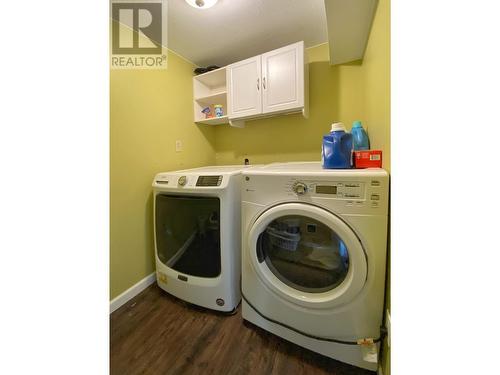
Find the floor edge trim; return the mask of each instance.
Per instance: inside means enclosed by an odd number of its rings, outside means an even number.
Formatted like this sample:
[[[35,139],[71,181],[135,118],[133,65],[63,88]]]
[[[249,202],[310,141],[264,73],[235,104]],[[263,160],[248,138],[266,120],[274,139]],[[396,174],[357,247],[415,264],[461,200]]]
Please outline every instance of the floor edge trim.
[[[144,278],[122,293],[110,301],[110,314],[112,313],[140,293],[145,289],[156,281],[156,272],[152,272],[152,273]]]

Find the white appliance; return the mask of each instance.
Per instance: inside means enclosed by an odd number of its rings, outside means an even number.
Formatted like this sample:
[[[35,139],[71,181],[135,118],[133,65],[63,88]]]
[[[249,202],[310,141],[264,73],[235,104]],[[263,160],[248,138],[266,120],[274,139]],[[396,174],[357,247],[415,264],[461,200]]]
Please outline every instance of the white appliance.
[[[388,174],[384,169],[344,170],[323,170],[319,162],[274,164],[252,168],[243,172],[242,201],[242,307],[243,318],[289,341],[332,358],[370,370],[376,370],[383,311],[386,259],[388,211]],[[357,340],[364,340],[365,345],[359,345]],[[369,344],[372,338],[375,344]]]
[[[156,269],[158,285],[167,292],[190,303],[216,310],[228,312],[233,312],[241,300],[240,289],[241,251],[240,208],[241,172],[246,166],[215,166],[170,172],[158,173],[153,180],[154,196],[154,224]]]

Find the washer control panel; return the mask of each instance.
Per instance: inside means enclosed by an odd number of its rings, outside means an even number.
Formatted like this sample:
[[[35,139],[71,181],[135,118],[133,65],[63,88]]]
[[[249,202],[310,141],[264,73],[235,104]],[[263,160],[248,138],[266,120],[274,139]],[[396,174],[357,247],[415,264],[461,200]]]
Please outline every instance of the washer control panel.
[[[153,182],[153,187],[162,189],[175,190],[181,191],[194,189],[199,190],[205,190],[224,189],[228,186],[228,182],[231,177],[227,175],[219,174],[206,174],[200,175],[196,174],[164,173],[156,175]]]

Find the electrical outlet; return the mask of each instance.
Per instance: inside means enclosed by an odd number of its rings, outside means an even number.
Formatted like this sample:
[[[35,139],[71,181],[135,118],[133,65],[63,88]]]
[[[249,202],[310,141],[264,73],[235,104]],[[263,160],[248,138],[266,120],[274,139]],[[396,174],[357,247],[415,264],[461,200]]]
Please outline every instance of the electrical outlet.
[[[175,151],[177,152],[181,152],[183,149],[182,141],[180,140],[176,140],[175,145]]]
[[[386,312],[386,321],[387,337],[387,342],[389,348],[391,344],[391,323],[390,314],[388,310]]]

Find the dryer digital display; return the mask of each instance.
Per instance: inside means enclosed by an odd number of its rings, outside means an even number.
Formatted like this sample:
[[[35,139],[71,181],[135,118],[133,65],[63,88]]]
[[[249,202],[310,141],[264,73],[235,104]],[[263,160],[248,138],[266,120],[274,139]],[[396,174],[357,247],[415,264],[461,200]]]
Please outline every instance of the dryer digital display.
[[[316,187],[316,193],[319,194],[331,194],[336,195],[337,193],[337,186],[327,185],[319,185],[317,186]]]

